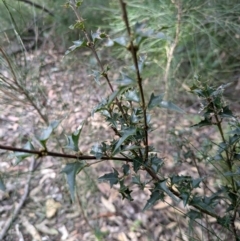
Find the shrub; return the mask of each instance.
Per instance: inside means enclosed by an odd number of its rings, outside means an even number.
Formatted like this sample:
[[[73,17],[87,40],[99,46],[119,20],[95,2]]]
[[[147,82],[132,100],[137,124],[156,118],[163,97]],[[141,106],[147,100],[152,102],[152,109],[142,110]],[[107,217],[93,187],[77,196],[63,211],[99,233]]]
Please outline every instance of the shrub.
[[[23,149],[0,145],[1,149],[15,151],[15,156],[19,162],[28,157],[34,155],[41,159],[47,156],[68,158],[74,160],[68,162],[61,171],[66,175],[70,193],[73,203],[75,199],[75,178],[83,169],[105,160],[119,161],[123,163],[120,168],[113,167],[112,171],[99,177],[99,181],[108,181],[111,187],[118,184],[118,190],[123,199],[133,200],[131,194],[134,184],[141,190],[146,189],[150,190],[150,196],[143,210],[144,211],[152,207],[158,201],[164,202],[166,197],[171,197],[173,206],[177,210],[180,202],[186,208],[183,217],[189,220],[190,227],[200,226],[206,230],[206,237],[203,233],[203,239],[216,240],[232,239],[239,240],[239,231],[236,226],[239,215],[240,197],[239,192],[240,188],[239,177],[240,173],[239,164],[240,123],[223,99],[223,93],[228,84],[215,88],[206,81],[196,78],[189,91],[201,100],[201,111],[203,118],[196,124],[191,127],[203,128],[215,127],[219,135],[220,141],[214,141],[209,137],[209,142],[203,150],[199,147],[195,147],[188,139],[182,139],[177,131],[172,131],[173,142],[179,146],[179,160],[186,163],[189,168],[193,167],[197,170],[197,174],[181,175],[175,172],[167,174],[164,170],[165,159],[158,154],[158,150],[149,144],[149,134],[156,131],[152,125],[151,114],[157,107],[180,113],[182,119],[186,113],[179,107],[165,98],[164,94],[152,92],[148,98],[142,77],[147,60],[146,56],[140,54],[143,41],[149,37],[139,29],[139,24],[131,25],[128,17],[127,6],[124,1],[119,0],[126,32],[121,38],[111,39],[106,33],[99,30],[90,33],[86,30],[85,21],[79,12],[82,2],[71,0],[65,6],[72,9],[77,18],[76,22],[69,27],[74,30],[83,32],[84,38],[74,41],[72,46],[66,51],[66,55],[70,54],[80,48],[90,49],[98,64],[100,70],[92,72],[97,83],[103,79],[112,93],[105,98],[92,110],[92,114],[100,113],[103,117],[114,134],[111,140],[107,140],[93,145],[89,156],[80,151],[79,142],[84,125],[71,134],[67,136],[67,143],[65,147],[76,154],[68,154],[53,152],[48,149],[48,142],[61,121],[57,120],[51,122],[37,140],[42,150],[37,150],[32,142],[28,141]],[[109,76],[110,71],[117,72],[102,64],[98,54],[98,46],[112,46],[116,45],[121,46],[132,58],[133,66],[127,67],[119,73],[119,78],[112,82]],[[222,230],[210,228],[208,217],[214,218],[217,225],[222,226]],[[190,239],[196,239],[197,235],[193,232],[189,234]],[[173,1],[180,9],[180,2]],[[4,190],[3,178],[0,187]],[[7,56],[2,50],[3,55],[7,60]],[[215,183],[209,181],[214,179]]]

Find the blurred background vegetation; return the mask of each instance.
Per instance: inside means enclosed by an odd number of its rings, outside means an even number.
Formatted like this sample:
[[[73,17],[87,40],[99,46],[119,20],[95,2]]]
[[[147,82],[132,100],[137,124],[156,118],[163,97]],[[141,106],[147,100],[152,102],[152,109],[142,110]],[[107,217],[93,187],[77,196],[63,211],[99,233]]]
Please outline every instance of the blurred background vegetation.
[[[177,90],[187,88],[191,83],[194,75],[200,75],[209,80],[220,83],[232,82],[236,84],[240,76],[239,60],[240,56],[240,16],[240,4],[238,0],[225,1],[219,0],[195,0],[181,1],[171,0],[133,0],[128,2],[128,10],[131,24],[142,36],[140,54],[147,55],[149,68],[146,78],[149,74],[157,89],[164,85],[172,94]],[[30,48],[37,48],[46,40],[54,42],[54,47],[60,51],[65,51],[72,41],[79,38],[79,33],[72,32],[68,27],[76,20],[70,10],[63,7],[66,1],[62,0],[41,1],[9,0],[0,2],[0,18],[1,24],[0,45],[8,49],[7,53],[16,53],[14,42],[21,50],[20,37],[24,44],[33,41],[38,41]],[[111,0],[88,0],[82,4],[82,15],[86,21],[87,29],[95,31],[99,26],[112,37],[124,36],[125,27],[121,19],[120,9],[117,1]],[[127,56],[123,56],[120,48],[108,53],[118,58],[123,57],[128,61]]]

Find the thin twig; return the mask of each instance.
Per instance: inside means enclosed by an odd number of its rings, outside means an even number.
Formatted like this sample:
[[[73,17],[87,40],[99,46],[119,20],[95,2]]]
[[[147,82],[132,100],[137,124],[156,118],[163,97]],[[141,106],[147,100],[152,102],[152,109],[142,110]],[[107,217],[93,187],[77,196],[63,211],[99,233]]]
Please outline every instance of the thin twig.
[[[218,115],[219,115],[217,108],[214,103],[214,102],[209,99],[209,105],[211,105],[214,113],[215,121],[216,119],[216,124],[223,142],[227,146],[228,144],[225,138],[222,126],[222,122]],[[235,227],[236,211],[237,205],[236,201],[233,200],[232,204],[234,207],[234,213],[231,219],[231,224],[232,230],[236,239],[236,241],[238,240],[238,236],[236,226]],[[233,168],[232,159],[229,157],[231,156],[229,153],[228,149],[225,149],[224,151],[226,155],[226,163],[230,172],[232,173],[233,172]],[[230,176],[231,184],[233,192],[233,194],[237,196],[237,192],[236,183],[233,177],[234,176]]]
[[[88,43],[87,44],[88,46],[91,50],[93,54],[96,59],[98,64],[101,69],[102,73],[102,75],[106,80],[109,87],[112,93],[114,90],[107,73],[106,72],[102,63],[99,57],[95,48],[95,44],[91,41],[91,39],[88,34],[85,28],[82,29],[82,30],[86,38]],[[74,12],[79,22],[83,22],[84,20],[80,15],[74,3],[74,0],[71,0],[71,4],[70,5]],[[122,113],[125,120],[126,122],[127,120],[127,118],[123,108],[122,108],[121,104],[116,96],[115,101],[116,99],[116,103]]]
[[[83,160],[98,160],[95,156],[81,155],[75,155],[60,153],[47,151],[45,150],[36,151],[38,150],[31,150],[20,148],[13,147],[9,146],[0,145],[0,149],[5,150],[7,150],[17,152],[28,153],[37,155],[39,157],[49,156],[56,157],[60,157],[72,159]],[[101,160],[114,160],[123,161],[132,162],[132,160],[127,158],[117,157],[101,157]]]
[[[136,72],[141,99],[141,103],[143,111],[144,123],[144,127],[145,139],[144,143],[145,147],[145,161],[147,161],[148,157],[148,149],[149,151],[148,142],[148,133],[147,114],[145,100],[142,83],[142,79],[140,73],[137,56],[137,51],[134,45],[132,38],[131,28],[130,27],[128,17],[127,15],[126,4],[123,0],[119,0],[122,9],[123,19],[124,21],[126,26],[130,41],[131,52]]]
[[[22,87],[22,86],[18,81],[18,79],[11,62],[8,57],[4,50],[0,47],[0,51],[3,55],[5,60],[6,60],[9,67],[13,76],[13,79],[15,84],[19,89],[20,93],[22,93],[27,99],[37,112],[45,123],[48,123],[48,119],[47,116],[43,115],[40,108],[38,107],[30,96],[27,90]]]
[[[14,220],[15,220],[24,204],[28,196],[29,192],[30,184],[32,177],[32,172],[33,174],[36,159],[34,158],[33,157],[30,163],[29,172],[29,173],[26,184],[25,183],[24,193],[19,203],[15,209],[10,217],[9,217],[0,233],[0,240],[4,240],[3,239],[7,233],[7,232],[12,224]]]

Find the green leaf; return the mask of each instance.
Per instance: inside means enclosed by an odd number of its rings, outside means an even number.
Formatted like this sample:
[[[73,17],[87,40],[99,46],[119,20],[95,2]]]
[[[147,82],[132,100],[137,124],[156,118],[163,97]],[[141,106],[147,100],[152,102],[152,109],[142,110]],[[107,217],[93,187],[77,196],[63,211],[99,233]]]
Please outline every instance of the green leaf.
[[[210,119],[209,118],[205,118],[205,119],[200,121],[198,124],[192,125],[192,127],[200,127],[212,125],[212,123]]]
[[[232,112],[229,108],[230,107],[226,106],[224,108],[223,106],[222,112],[219,113],[220,116],[224,118],[225,117],[226,118],[230,118],[235,117]]]
[[[140,100],[139,93],[135,90],[130,90],[125,93],[126,100],[130,101],[139,102]]]
[[[123,132],[122,130],[122,134],[121,132],[122,136],[118,141],[113,151],[112,155],[114,155],[118,152],[119,148],[123,143],[123,142],[131,136],[135,134],[136,132],[136,128],[130,127],[128,128],[126,128]]]
[[[79,8],[83,2],[83,0],[79,1],[76,2],[76,7]]]
[[[65,52],[64,56],[67,55],[77,49],[83,47],[87,47],[87,43],[86,41],[76,40],[78,41],[73,41],[74,45],[70,46],[68,50]]]
[[[206,210],[210,212],[214,212],[213,211],[215,207],[219,201],[218,200],[222,197],[220,196],[221,190],[213,194],[209,197],[205,196],[203,197],[195,196],[189,201],[190,205],[195,205],[201,207],[201,208]]]
[[[184,206],[186,206],[188,203],[190,196],[191,196],[190,193],[186,192],[184,192],[180,194],[181,199],[182,198]]]
[[[53,131],[53,130],[52,126],[48,126],[47,128],[43,130],[39,138],[39,140],[43,147],[46,148],[46,143]]]
[[[44,147],[45,150],[46,148],[46,144],[51,135],[54,130],[55,129],[57,128],[61,121],[59,120],[54,120],[56,121],[52,121],[46,129],[44,129],[40,135],[39,140],[40,144]]]
[[[63,120],[55,120],[51,122],[50,121],[50,126],[51,126],[53,130],[57,128],[61,122]]]
[[[101,159],[103,155],[103,151],[102,146],[98,143],[97,143],[92,146],[90,154],[93,154],[96,158],[97,159]]]
[[[240,127],[236,127],[236,128],[229,132],[227,133],[237,135],[239,136],[240,134]]]
[[[119,177],[118,179],[119,174],[116,169],[112,168],[114,169],[114,172],[106,174],[98,178],[98,179],[100,182],[103,181],[108,181],[110,184],[111,189],[115,183],[116,185],[119,181]]]
[[[192,220],[198,219],[202,219],[203,215],[202,217],[202,213],[191,209],[186,215]]]
[[[14,152],[14,155],[17,159],[16,164],[18,164],[24,159],[30,156],[34,155],[35,154],[20,152]],[[23,149],[30,150],[34,150],[34,148],[31,142],[29,141],[24,145]]]
[[[106,33],[99,31],[101,30],[97,30],[97,32],[91,32],[91,35],[94,43],[96,43],[96,40],[100,39],[99,40],[109,37],[105,34]]]
[[[167,101],[164,101],[164,100],[160,102],[159,106],[163,108],[167,108],[166,109],[175,111],[181,113],[185,113],[185,111],[176,105],[171,102]]]
[[[121,151],[124,152],[122,151],[127,151],[141,149],[142,147],[141,146],[133,145],[128,145],[124,146],[123,144]]]
[[[130,174],[130,168],[129,164],[125,164],[122,166],[123,172],[123,174],[126,176]]]
[[[92,70],[93,74],[90,76],[93,76],[94,79],[97,84],[100,85],[100,81],[99,81],[102,76],[101,72],[99,71]]]
[[[114,91],[108,98],[107,104],[108,104],[109,107],[110,105],[117,97],[119,95],[125,91],[126,91],[126,89],[130,88],[126,86],[122,86],[117,89],[119,90]]]
[[[182,176],[177,175],[173,175],[171,178],[171,184],[174,185],[172,184],[177,184],[181,185],[183,181],[184,182],[188,182],[192,179],[191,178],[190,176],[186,176],[180,175]]]
[[[82,162],[73,162],[75,163],[70,163],[66,164],[66,165],[61,172],[61,173],[65,173],[67,177],[67,182],[69,186],[69,189],[72,201],[74,202],[75,196],[75,179],[77,174],[85,167],[86,167],[86,164]]]
[[[141,180],[140,179],[140,175],[134,175],[132,178],[132,183],[135,184],[139,185],[142,184]]]
[[[76,152],[79,152],[80,151],[78,146],[79,142],[79,138],[81,134],[81,132],[83,128],[84,122],[83,123],[83,124],[79,126],[77,130],[73,133],[71,134],[73,135],[69,135],[65,136],[67,137],[67,146],[66,144],[65,148],[72,150]]]
[[[122,36],[123,37],[119,37],[111,40],[113,41],[113,42],[120,46],[122,46],[126,47],[127,43],[127,39],[126,38]]]
[[[218,155],[215,155],[213,159],[216,161],[220,161],[224,159],[222,155],[220,154],[216,154]]]
[[[0,190],[4,192],[6,189],[2,176],[0,174]]]
[[[162,181],[159,181],[157,184],[157,188],[158,188],[163,191],[171,197],[174,201],[179,202],[179,200],[169,189],[166,184],[166,180]]]
[[[137,157],[133,159],[133,168],[135,173],[137,173],[143,163],[143,160],[139,157]]]
[[[162,201],[164,197],[164,196],[163,192],[161,192],[158,190],[154,191],[153,191],[150,196],[150,197],[145,206],[143,209],[143,211],[144,211],[152,207],[157,201],[161,199]]]
[[[115,91],[108,97],[108,102],[107,103],[109,107],[110,105],[115,99],[123,90],[121,89],[119,89]]]
[[[163,99],[164,95],[165,94],[161,94],[157,96],[154,95],[154,93],[152,93],[148,104],[148,108],[149,110],[155,108],[153,107],[159,106],[159,105]]]
[[[196,179],[192,179],[192,187],[194,188],[201,187],[199,186],[202,181],[204,178],[198,178]]]
[[[231,223],[232,219],[233,218],[229,215],[227,215],[223,217],[218,217],[217,219],[217,223],[218,223],[224,227],[229,228],[230,228]]]
[[[132,199],[131,194],[132,190],[128,189],[130,188],[124,185],[124,181],[120,181],[119,184],[120,182],[120,187],[119,192],[122,196],[122,199],[126,199],[125,198],[129,200],[129,201],[133,201],[133,197]]]
[[[150,161],[151,163],[151,167],[155,172],[156,174],[159,170],[161,166],[162,167],[164,163],[162,159],[158,158],[155,154],[155,156],[151,157]]]
[[[123,86],[131,86],[136,84],[136,80],[134,80],[128,76],[126,74],[122,73],[121,78],[116,80],[116,83]]]

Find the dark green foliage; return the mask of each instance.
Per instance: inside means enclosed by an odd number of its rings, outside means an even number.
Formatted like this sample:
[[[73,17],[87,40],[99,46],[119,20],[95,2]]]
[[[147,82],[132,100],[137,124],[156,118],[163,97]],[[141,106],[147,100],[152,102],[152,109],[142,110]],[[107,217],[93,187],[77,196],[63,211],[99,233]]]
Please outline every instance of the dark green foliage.
[[[62,173],[65,173],[67,177],[67,181],[69,186],[69,189],[72,201],[76,200],[75,199],[75,182],[76,176],[83,168],[87,166],[85,163],[81,162],[76,162],[72,163],[69,163],[63,168]]]

